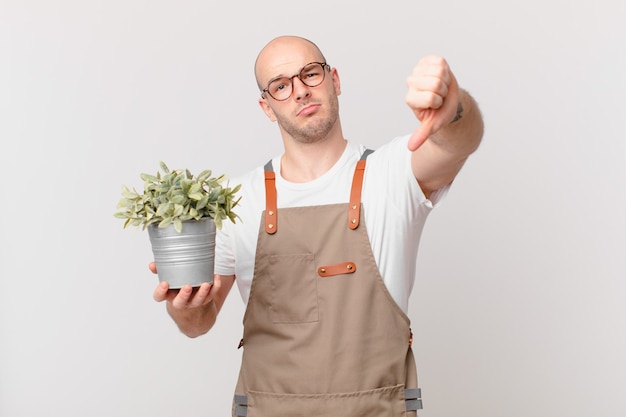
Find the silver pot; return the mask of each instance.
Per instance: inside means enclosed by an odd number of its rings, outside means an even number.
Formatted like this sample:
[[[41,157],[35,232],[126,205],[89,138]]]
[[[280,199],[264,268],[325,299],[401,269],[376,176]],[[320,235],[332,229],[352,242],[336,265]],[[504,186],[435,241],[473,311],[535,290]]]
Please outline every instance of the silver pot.
[[[158,274],[159,280],[168,282],[171,289],[179,289],[185,285],[198,286],[205,282],[213,283],[216,226],[212,218],[204,218],[198,221],[194,220],[183,222],[182,232],[178,233],[172,224],[165,228],[160,228],[155,224],[148,226],[148,230]]]

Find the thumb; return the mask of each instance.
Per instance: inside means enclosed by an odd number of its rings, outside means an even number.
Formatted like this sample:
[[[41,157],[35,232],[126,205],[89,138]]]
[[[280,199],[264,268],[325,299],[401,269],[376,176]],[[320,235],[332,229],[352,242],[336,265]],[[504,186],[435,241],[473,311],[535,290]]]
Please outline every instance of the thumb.
[[[432,116],[426,116],[419,127],[414,131],[409,139],[408,144],[408,149],[412,152],[416,150],[428,139],[432,132],[433,128],[433,123]]]

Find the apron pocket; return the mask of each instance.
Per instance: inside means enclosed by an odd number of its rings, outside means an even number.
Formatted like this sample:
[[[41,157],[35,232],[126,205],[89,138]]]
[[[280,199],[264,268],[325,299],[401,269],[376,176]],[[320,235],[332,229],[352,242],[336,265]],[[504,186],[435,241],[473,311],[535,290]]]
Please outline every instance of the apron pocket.
[[[315,322],[319,321],[317,286],[316,274],[313,253],[301,254],[275,255],[270,257],[270,271],[269,278],[271,283],[270,308],[272,323],[296,323]]]
[[[252,391],[248,391],[247,417],[310,417],[314,416],[335,417],[402,417],[407,415],[404,394],[404,385],[381,388],[371,390],[348,393],[326,394],[281,394]]]

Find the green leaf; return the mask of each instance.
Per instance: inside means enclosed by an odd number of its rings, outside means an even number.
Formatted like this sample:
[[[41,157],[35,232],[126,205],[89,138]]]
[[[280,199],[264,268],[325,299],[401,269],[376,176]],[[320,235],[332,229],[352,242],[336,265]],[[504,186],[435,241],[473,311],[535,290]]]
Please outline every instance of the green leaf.
[[[158,206],[155,215],[158,216],[164,217],[167,215],[168,211],[174,207],[174,205],[170,203],[165,203],[167,204],[162,204]]]
[[[181,216],[184,212],[185,214],[184,206],[179,204],[174,204],[174,210],[173,217],[175,218]]]
[[[177,205],[184,205],[186,204],[188,200],[187,196],[186,196],[182,194],[175,194],[177,195],[173,195],[170,200],[171,202]]]
[[[149,183],[158,183],[159,181],[159,179],[155,176],[149,174],[143,173],[139,175],[141,176],[140,177],[144,182]]]
[[[204,196],[197,202],[196,207],[198,210],[202,210],[203,208],[207,206],[209,199],[210,198],[206,195],[202,195]]]
[[[208,179],[211,177],[212,171],[210,170],[204,170],[199,174],[197,178],[198,182],[203,183]]]

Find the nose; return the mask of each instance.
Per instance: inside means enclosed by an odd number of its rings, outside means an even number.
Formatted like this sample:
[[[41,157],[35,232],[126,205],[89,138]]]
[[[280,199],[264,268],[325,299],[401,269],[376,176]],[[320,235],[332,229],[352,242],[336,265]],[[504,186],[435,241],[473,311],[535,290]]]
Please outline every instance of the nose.
[[[294,99],[298,101],[302,99],[310,96],[310,87],[303,83],[297,76],[292,79],[292,84]]]

